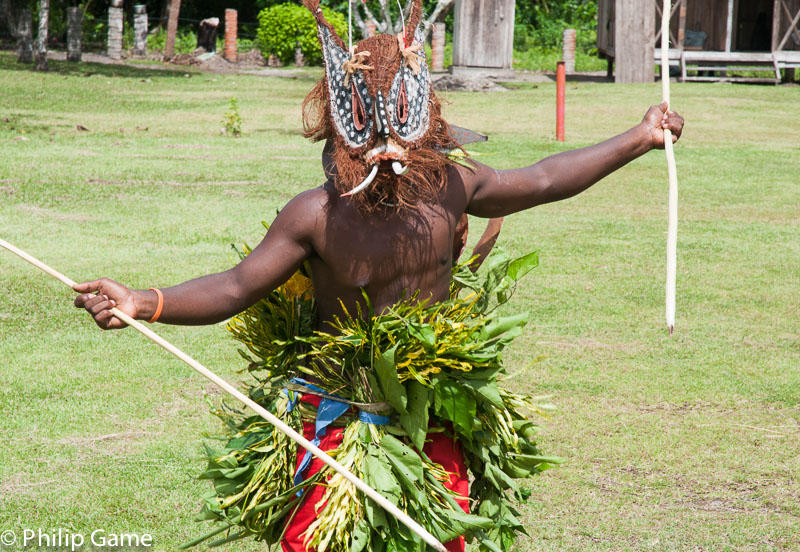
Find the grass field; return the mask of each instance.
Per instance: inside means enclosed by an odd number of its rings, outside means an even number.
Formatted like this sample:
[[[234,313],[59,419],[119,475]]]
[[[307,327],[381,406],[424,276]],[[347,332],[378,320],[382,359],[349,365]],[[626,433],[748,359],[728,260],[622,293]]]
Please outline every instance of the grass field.
[[[520,287],[509,309],[530,311],[532,322],[506,355],[514,386],[549,398],[559,410],[542,425],[540,443],[545,452],[565,458],[565,464],[529,482],[534,495],[522,508],[530,537],[518,540],[519,551],[650,550],[659,551],[800,550],[800,132],[793,109],[800,101],[799,87],[675,84],[672,101],[688,122],[676,152],[681,191],[676,335],[668,338],[663,319],[667,175],[663,153],[651,152],[578,197],[509,217],[499,243],[515,254],[541,249],[541,264]],[[258,242],[266,221],[297,192],[321,183],[320,147],[300,137],[300,104],[318,72],[294,80],[55,63],[50,74],[31,73],[0,53],[0,237],[26,249],[78,281],[107,275],[135,287],[165,286],[233,265],[231,243]],[[172,551],[205,528],[192,521],[207,483],[199,481],[202,434],[218,430],[203,398],[219,396],[201,378],[132,331],[103,333],[71,305],[72,291],[6,253],[0,255],[0,413],[0,531],[28,529],[151,533],[158,551]],[[490,135],[489,142],[472,148],[482,161],[499,168],[520,166],[556,152],[593,143],[631,127],[660,96],[659,85],[568,84],[566,144],[554,142],[554,85],[541,84],[506,93],[446,93],[448,120]],[[236,380],[242,363],[222,325],[194,328],[158,326],[163,335],[222,375]],[[245,132],[238,140],[219,133],[231,97],[238,99]],[[228,550],[258,550],[249,542]],[[481,221],[475,220],[471,239],[480,233]]]

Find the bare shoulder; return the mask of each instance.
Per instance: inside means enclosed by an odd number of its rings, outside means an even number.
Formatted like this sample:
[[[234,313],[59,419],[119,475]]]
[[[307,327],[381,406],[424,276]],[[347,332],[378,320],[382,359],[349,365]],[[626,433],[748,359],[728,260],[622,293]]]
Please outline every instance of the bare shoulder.
[[[324,219],[330,199],[330,193],[323,185],[315,188],[302,192],[290,200],[279,212],[271,227],[285,232],[289,232],[298,236],[311,237]]]
[[[448,166],[447,181],[448,195],[453,195],[462,196],[464,201],[465,206],[469,204],[476,193],[482,187],[496,178],[496,169],[471,159],[467,161],[467,166],[461,164],[455,163]]]

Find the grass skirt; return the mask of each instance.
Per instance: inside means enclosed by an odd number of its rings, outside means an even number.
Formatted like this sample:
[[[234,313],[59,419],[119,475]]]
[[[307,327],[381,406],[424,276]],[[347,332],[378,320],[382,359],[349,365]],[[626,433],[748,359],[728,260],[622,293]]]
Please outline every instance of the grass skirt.
[[[501,316],[495,308],[508,300],[518,280],[538,263],[536,253],[512,260],[499,249],[491,254],[476,276],[462,264],[454,269],[450,300],[432,304],[412,296],[381,312],[366,312],[345,313],[326,326],[327,331],[316,331],[315,307],[309,278],[301,272],[229,323],[229,331],[247,348],[241,353],[253,378],[248,387],[249,396],[302,433],[303,423],[316,419],[315,408],[294,401],[304,388],[291,382],[298,377],[314,380],[316,385],[365,411],[389,416],[387,425],[364,422],[353,407],[332,424],[342,428],[342,443],[329,453],[444,542],[463,535],[468,542],[475,541],[481,551],[511,551],[516,533],[525,532],[513,503],[530,493],[517,482],[552,466],[559,459],[542,456],[534,443],[535,426],[526,413],[542,414],[547,405],[536,405],[527,397],[498,385],[506,374],[501,357],[502,350],[521,330],[527,315]],[[248,536],[272,545],[280,541],[305,488],[322,483],[327,487],[316,518],[305,535],[307,546],[319,552],[409,552],[426,550],[426,544],[328,467],[295,484],[296,445],[265,421],[222,404],[213,410],[226,425],[221,448],[206,446],[208,466],[201,476],[214,484],[197,519],[218,522],[215,528],[186,546],[212,539],[217,545]],[[449,431],[460,445],[471,477],[470,514],[465,513],[445,485],[450,475],[423,452],[426,437],[430,431]]]

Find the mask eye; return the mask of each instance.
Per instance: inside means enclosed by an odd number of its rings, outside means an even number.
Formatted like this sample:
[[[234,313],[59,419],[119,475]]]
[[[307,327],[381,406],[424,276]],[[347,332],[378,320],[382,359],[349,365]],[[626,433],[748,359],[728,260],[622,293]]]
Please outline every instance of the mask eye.
[[[351,84],[351,99],[353,123],[356,130],[361,131],[366,127],[367,122],[365,106],[354,81]]]
[[[388,100],[388,105],[392,111],[390,121],[393,130],[397,138],[402,141],[413,142],[420,139],[428,132],[429,122],[429,112],[430,84],[428,79],[427,66],[421,62],[419,73],[415,73],[409,67],[401,66],[391,85]]]
[[[396,112],[398,116],[398,120],[401,124],[405,124],[408,119],[408,104],[406,88],[405,83],[405,79],[403,79],[400,84],[400,88],[397,101],[396,108]]]
[[[359,70],[349,74],[343,69],[344,63],[352,57],[346,50],[338,46],[327,26],[319,26],[319,32],[326,72],[330,112],[334,128],[349,148],[360,148],[366,145],[371,137],[373,130],[373,119],[367,115],[372,113],[373,103],[369,95],[364,77]]]

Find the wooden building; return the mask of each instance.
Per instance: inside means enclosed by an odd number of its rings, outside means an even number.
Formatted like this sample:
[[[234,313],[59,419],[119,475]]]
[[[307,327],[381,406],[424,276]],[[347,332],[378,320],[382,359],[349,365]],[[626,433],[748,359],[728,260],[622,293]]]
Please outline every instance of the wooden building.
[[[800,0],[673,0],[671,16],[669,57],[671,66],[679,67],[681,80],[713,80],[781,82],[781,69],[787,69],[791,74],[800,64]],[[655,64],[660,62],[660,29],[662,0],[599,0],[597,41],[599,53],[609,59],[609,73],[614,63],[616,82],[647,82],[652,80]],[[735,72],[747,71],[745,75]]]
[[[513,42],[515,7],[515,0],[456,0],[454,14],[453,49],[453,66],[459,68],[511,69],[513,58]]]

